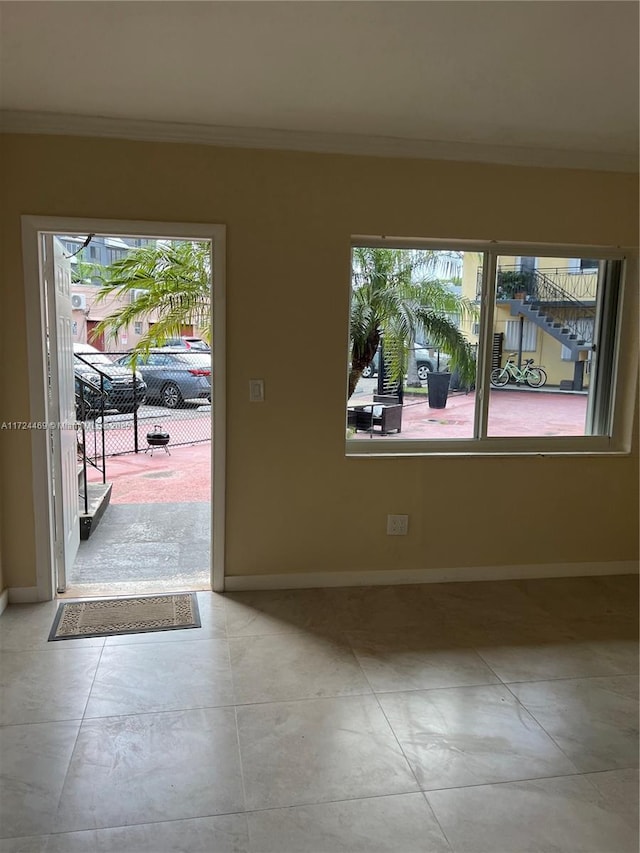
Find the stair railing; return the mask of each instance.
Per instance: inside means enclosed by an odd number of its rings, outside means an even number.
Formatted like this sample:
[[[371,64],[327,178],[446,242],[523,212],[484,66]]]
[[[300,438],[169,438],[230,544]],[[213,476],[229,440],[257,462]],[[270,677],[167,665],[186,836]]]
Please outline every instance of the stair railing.
[[[540,310],[545,312],[549,318],[561,323],[563,327],[569,330],[571,336],[584,343],[592,343],[592,332],[585,334],[588,328],[593,328],[593,324],[585,324],[584,319],[595,319],[596,313],[595,307],[582,301],[560,286],[544,273],[538,270],[532,270],[531,291],[525,301]],[[545,306],[552,306],[552,310],[547,312]]]
[[[592,343],[592,332],[585,334],[587,327],[593,328],[593,324],[585,324],[584,319],[595,320],[595,307],[580,299],[573,293],[559,285],[557,281],[540,269],[522,270],[516,266],[500,266],[497,272],[497,299],[524,303],[547,317],[550,322],[567,329],[572,339],[587,343]],[[483,268],[478,268],[478,281]]]
[[[106,483],[105,429],[104,422],[105,402],[107,395],[104,389],[104,380],[101,376],[100,389],[93,383],[76,374],[75,380],[81,392],[76,391],[75,395],[76,407],[76,416],[78,427],[78,433],[82,436],[78,440],[78,449],[81,453],[82,467],[82,490],[81,495],[83,499],[85,516],[88,512],[87,465],[91,465],[102,474],[102,483]],[[94,449],[93,456],[87,453],[87,434],[86,423],[89,418],[93,424]],[[100,424],[101,444],[101,455],[98,454],[98,447],[96,421],[97,411],[101,412]],[[96,410],[92,403],[97,395],[99,395],[99,408]]]

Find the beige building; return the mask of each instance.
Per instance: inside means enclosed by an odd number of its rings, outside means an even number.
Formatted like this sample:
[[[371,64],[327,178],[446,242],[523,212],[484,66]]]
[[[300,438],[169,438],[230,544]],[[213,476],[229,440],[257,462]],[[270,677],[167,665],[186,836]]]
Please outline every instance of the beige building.
[[[121,330],[115,338],[108,334],[98,332],[96,328],[99,322],[126,305],[126,297],[108,297],[103,300],[98,300],[98,286],[86,284],[72,284],[73,324],[72,329],[74,342],[89,343],[103,351],[115,353],[127,351],[136,345],[153,324],[156,318],[155,312]],[[184,325],[181,334],[191,336],[199,336],[199,328],[193,325]]]

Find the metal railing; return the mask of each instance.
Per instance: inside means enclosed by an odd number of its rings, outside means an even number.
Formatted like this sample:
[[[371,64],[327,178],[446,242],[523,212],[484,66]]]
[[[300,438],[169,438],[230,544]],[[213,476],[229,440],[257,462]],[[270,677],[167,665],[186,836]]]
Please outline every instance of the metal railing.
[[[497,272],[497,300],[513,298],[511,294],[516,293],[515,287],[519,285],[526,289],[530,284],[537,274],[548,280],[566,297],[570,297],[582,303],[595,302],[597,293],[598,271],[572,271],[565,268],[552,267],[538,268],[531,270],[521,270],[517,265],[511,266],[499,266]],[[481,298],[483,268],[478,266],[476,278],[476,302]]]
[[[109,457],[149,450],[147,435],[158,423],[170,436],[169,447],[198,444],[211,441],[211,400],[212,396],[211,371],[195,365],[182,371],[183,375],[166,371],[166,377],[147,383],[136,371],[117,364],[118,370],[109,372],[109,365],[94,364],[80,354],[74,354],[77,368],[81,366],[85,376],[76,368],[76,388],[82,387],[82,395],[76,394],[76,416],[79,423],[88,464],[97,468]],[[122,352],[104,353],[114,364],[131,354]]]
[[[588,294],[582,299],[577,296],[575,290],[567,290],[559,284],[555,276],[551,277],[548,273],[563,272],[567,277],[568,284],[573,285],[572,273],[555,268],[526,270],[513,267],[499,267],[496,274],[496,301],[519,300],[536,309],[558,328],[566,329],[571,336],[582,345],[592,343],[594,322],[596,313],[595,306],[597,275],[592,275],[593,287],[587,291],[583,288],[581,292]],[[481,281],[482,268],[478,269],[478,281]]]
[[[88,515],[88,488],[87,465],[91,465],[102,474],[102,484],[106,483],[106,466],[104,428],[101,429],[101,454],[97,452],[97,433],[95,419],[93,423],[94,447],[93,455],[88,453],[87,442],[87,430],[86,423],[89,414],[88,405],[89,395],[94,395],[96,390],[94,385],[77,374],[75,378],[76,386],[75,402],[76,408],[76,420],[78,424],[78,451],[81,460],[82,484],[79,493],[84,505],[84,514]]]

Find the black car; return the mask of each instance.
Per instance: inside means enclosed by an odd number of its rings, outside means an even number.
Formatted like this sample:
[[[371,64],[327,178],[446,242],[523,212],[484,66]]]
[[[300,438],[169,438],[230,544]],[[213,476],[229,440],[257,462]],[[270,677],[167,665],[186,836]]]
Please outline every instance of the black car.
[[[108,356],[89,344],[74,343],[74,361],[76,404],[76,415],[78,419],[94,418],[103,411],[116,411],[122,413],[133,413],[144,401],[147,388],[142,376],[138,371],[134,372],[128,367],[113,363]]]

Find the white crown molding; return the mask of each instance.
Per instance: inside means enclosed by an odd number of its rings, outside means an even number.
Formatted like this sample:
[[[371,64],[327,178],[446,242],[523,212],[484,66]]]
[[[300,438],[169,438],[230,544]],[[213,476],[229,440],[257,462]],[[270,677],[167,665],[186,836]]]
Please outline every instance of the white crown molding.
[[[183,143],[235,148],[286,150],[367,156],[477,162],[519,166],[626,172],[637,172],[639,167],[638,156],[626,154],[508,146],[362,135],[219,126],[124,119],[42,112],[1,110],[0,115],[0,133],[82,136],[157,142]]]
[[[610,562],[594,562],[539,564],[428,569],[340,571],[262,575],[235,575],[225,577],[225,592],[276,589],[347,587],[485,581],[628,574],[639,574],[638,561],[614,561]]]

